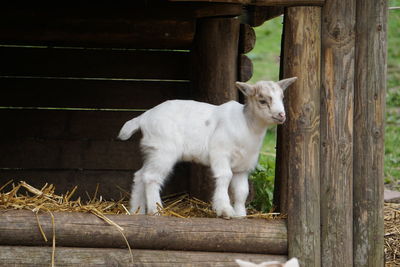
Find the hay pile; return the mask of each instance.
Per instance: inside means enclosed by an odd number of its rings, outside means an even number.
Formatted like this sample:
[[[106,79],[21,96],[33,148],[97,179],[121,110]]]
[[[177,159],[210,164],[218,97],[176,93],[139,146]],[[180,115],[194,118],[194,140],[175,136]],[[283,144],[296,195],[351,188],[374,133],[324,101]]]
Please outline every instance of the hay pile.
[[[385,231],[385,238],[384,236],[385,244],[385,258],[386,266],[400,266],[400,204],[392,203],[385,203],[384,215]]]
[[[92,197],[88,196],[89,200],[84,202],[79,198],[72,198],[77,188],[73,188],[70,192],[60,195],[55,194],[55,186],[46,184],[40,189],[34,187],[22,181],[15,185],[12,183],[12,188],[6,192],[3,190],[13,182],[11,181],[0,187],[0,210],[11,209],[25,209],[37,212],[40,210],[53,212],[54,211],[77,212],[90,212],[104,219],[106,214],[125,214],[130,215],[128,208],[128,201],[123,198],[117,201],[107,201],[98,196],[98,191],[97,189]],[[215,218],[216,214],[212,209],[210,204],[184,194],[169,195],[163,199],[164,207],[159,208],[158,215],[167,216],[172,216],[182,218],[202,217],[203,218]],[[261,213],[253,209],[249,209],[247,218],[263,218],[267,219],[280,218],[286,217],[277,213]]]

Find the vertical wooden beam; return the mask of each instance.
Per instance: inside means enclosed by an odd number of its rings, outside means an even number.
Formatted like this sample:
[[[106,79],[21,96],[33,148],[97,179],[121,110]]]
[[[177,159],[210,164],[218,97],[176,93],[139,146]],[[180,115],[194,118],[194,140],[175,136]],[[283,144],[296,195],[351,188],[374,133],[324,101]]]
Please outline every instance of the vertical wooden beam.
[[[240,22],[238,18],[225,18],[209,18],[199,19],[197,23],[196,33],[194,43],[192,63],[193,70],[192,81],[193,93],[196,99],[202,101],[214,104],[221,104],[230,100],[237,100],[238,93],[234,83],[237,79],[238,63],[238,45],[240,26]],[[190,186],[190,192],[192,195],[202,199],[208,200],[213,190],[214,182],[206,169],[199,166],[194,166],[192,170]]]
[[[320,159],[321,175],[321,252],[322,266],[326,267],[335,266],[353,266],[353,244],[352,240],[353,234],[353,214],[352,210],[353,196],[352,192],[353,188],[353,110],[355,25],[356,0],[350,0],[345,2],[338,0],[331,0],[326,2],[322,9],[322,53],[321,76],[322,87],[321,98],[321,155]]]
[[[355,85],[354,90],[354,157],[353,170],[354,187],[353,191],[354,197],[354,232],[353,236],[354,260],[354,266],[366,266],[375,267],[384,266],[384,247],[383,196],[383,169],[384,147],[384,128],[386,81],[386,34],[387,0],[357,0],[356,43]]]
[[[279,163],[284,165],[286,177],[279,177],[285,179],[287,184],[287,193],[283,193],[287,198],[287,207],[282,208],[288,212],[288,235],[289,257],[298,257],[303,266],[320,266],[320,170],[319,166],[320,154],[320,138],[319,134],[320,128],[320,49],[321,7],[291,7],[286,9],[284,23],[285,27],[284,44],[283,73],[284,78],[297,76],[298,80],[285,92],[285,103],[288,120],[283,126],[281,132],[282,136],[281,141],[285,143],[286,151],[280,151],[283,160]]]

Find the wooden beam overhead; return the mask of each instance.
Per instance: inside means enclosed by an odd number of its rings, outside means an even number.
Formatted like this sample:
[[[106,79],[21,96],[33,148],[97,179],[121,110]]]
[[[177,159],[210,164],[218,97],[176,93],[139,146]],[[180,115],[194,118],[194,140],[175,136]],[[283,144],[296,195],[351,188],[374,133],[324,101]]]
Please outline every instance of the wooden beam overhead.
[[[325,2],[325,0],[170,0],[168,1],[175,2],[197,2],[218,3],[224,3],[239,4],[243,5],[264,6],[305,6],[310,5],[323,6]]]

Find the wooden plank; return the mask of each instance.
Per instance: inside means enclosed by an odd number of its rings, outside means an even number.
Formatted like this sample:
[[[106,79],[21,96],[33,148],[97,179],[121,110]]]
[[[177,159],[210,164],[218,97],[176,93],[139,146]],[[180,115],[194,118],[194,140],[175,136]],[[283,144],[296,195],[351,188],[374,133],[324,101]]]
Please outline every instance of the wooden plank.
[[[286,256],[253,254],[233,253],[196,252],[182,251],[146,250],[132,249],[133,264],[128,249],[92,248],[73,248],[57,247],[55,251],[55,265],[58,266],[126,266],[130,265],[135,266],[157,266],[166,267],[170,266],[213,267],[218,267],[227,266],[236,267],[235,259],[240,259],[254,262],[271,261],[278,261],[283,262],[288,259]],[[0,261],[7,266],[51,266],[52,250],[48,247],[1,246]]]
[[[44,140],[18,139],[4,140],[0,141],[1,154],[3,155],[0,159],[0,168],[57,169],[111,169],[130,170],[139,169],[141,165],[141,157],[139,145],[139,139],[137,134],[132,141],[104,140]]]
[[[242,82],[246,82],[250,80],[253,75],[253,65],[251,59],[245,55],[241,54],[242,55],[239,55],[238,66],[239,70],[238,73],[238,80]]]
[[[158,79],[188,80],[189,76],[189,53],[176,51],[152,51],[104,49],[76,49],[72,48],[14,47],[0,47],[0,55],[2,59],[0,63],[0,73],[4,76],[28,76],[53,77],[105,78]]]
[[[0,119],[2,122],[2,128],[7,130],[0,131],[0,135],[2,142],[7,143],[8,140],[26,139],[33,140],[82,140],[105,141],[115,141],[120,129],[125,122],[143,113],[142,112],[128,111],[123,112],[113,111],[85,110],[86,111],[64,110],[37,110],[39,109],[12,110],[2,109],[0,112]]]
[[[388,1],[357,1],[356,25],[355,74],[354,101],[354,146],[353,181],[354,204],[353,208],[354,228],[353,238],[354,246],[354,266],[384,266],[384,226],[383,203],[384,179],[383,174],[384,142],[386,70],[387,64],[386,59],[387,9]]]
[[[243,22],[240,26],[239,46],[239,53],[241,53],[245,54],[249,52],[254,48],[256,41],[256,37],[254,29],[248,24],[243,24]]]
[[[107,215],[108,218],[123,228],[124,235],[133,248],[138,249],[182,250],[197,251],[270,254],[285,255],[287,251],[287,234],[285,221],[276,219],[269,220],[259,219],[228,220],[213,218],[194,218],[184,219],[172,217],[139,215]],[[126,247],[125,241],[116,227],[108,224],[103,220],[92,214],[86,213],[54,212],[57,245],[65,247],[100,247],[115,248]],[[34,218],[35,214],[30,211],[12,210],[1,213],[0,240],[0,245],[19,245],[50,246],[49,242],[45,242],[37,226],[37,222]],[[53,227],[51,218],[47,212],[39,213],[39,220],[42,228],[47,237],[51,237]]]
[[[8,155],[0,158],[0,167],[5,168],[40,168],[107,169],[135,169],[139,167],[140,161],[139,144],[140,134],[136,134],[131,141],[123,142],[115,139],[124,122],[141,113],[135,112],[72,111],[58,110],[1,110],[0,116],[3,120],[3,127],[8,131],[1,131],[1,139],[0,144],[2,155]]]
[[[315,5],[320,6],[324,5],[325,1],[326,0],[170,0],[168,1],[175,2],[201,2],[222,3],[235,3],[245,5],[266,6],[296,6]]]
[[[287,187],[283,187],[285,191],[280,191],[282,202],[288,205],[281,207],[281,211],[288,214],[288,233],[289,257],[298,257],[303,266],[321,266],[320,237],[320,145],[320,64],[321,42],[320,35],[321,7],[291,7],[286,9],[284,25],[285,29],[284,42],[283,77],[287,78],[295,76],[299,79],[285,92],[285,105],[288,119],[280,131],[282,143],[288,149],[278,151],[280,157],[286,160],[279,161],[280,168],[287,170],[277,175],[279,180],[284,180]]]
[[[0,92],[2,96],[0,99],[0,106],[13,107],[51,107],[74,108],[100,108],[123,109],[147,109],[155,106],[160,103],[170,99],[190,99],[190,84],[186,82],[144,81],[89,80],[61,79],[19,78],[0,78]]]
[[[239,18],[209,18],[198,20],[195,40],[195,45],[192,52],[192,64],[193,68],[192,77],[192,83],[194,96],[197,100],[214,104],[221,104],[231,100],[238,100],[238,91],[235,86],[235,81],[237,80],[238,64],[238,45],[240,26]],[[197,165],[193,167],[190,185],[190,190],[191,194],[201,199],[206,200],[210,199],[214,183],[208,170]]]
[[[326,2],[322,9],[322,47],[321,80],[322,84],[321,99],[321,156],[320,160],[321,174],[321,250],[322,266],[353,266],[353,260],[353,151],[353,123],[354,97],[355,28],[356,1],[347,1],[345,6],[342,1],[332,0]]]
[[[58,10],[20,10],[10,9],[4,8],[0,19],[0,43],[5,44],[43,45],[58,46],[101,47],[144,48],[155,48],[188,49],[191,45],[193,40],[195,29],[195,19],[167,19],[138,17],[133,14],[129,17],[122,18],[110,17],[110,15],[103,17],[97,17],[88,18],[88,14],[93,14],[93,10],[84,15],[78,16],[64,13],[57,17],[50,12]]]
[[[75,186],[78,186],[73,198],[81,197],[83,201],[87,201],[87,192],[91,198],[94,194],[97,186],[99,186],[98,197],[101,195],[104,199],[108,199],[120,200],[124,196],[126,200],[129,199],[132,184],[133,174],[137,169],[129,170],[105,170],[57,169],[50,170],[48,169],[6,169],[0,169],[0,180],[2,185],[11,179],[15,182],[24,181],[37,188],[42,188],[46,183],[56,185],[55,194],[65,194],[67,191],[71,191]],[[168,195],[179,192],[188,192],[188,184],[189,168],[188,164],[181,163],[174,167],[174,172],[168,179],[162,189],[162,195]],[[141,166],[136,164],[138,169]]]

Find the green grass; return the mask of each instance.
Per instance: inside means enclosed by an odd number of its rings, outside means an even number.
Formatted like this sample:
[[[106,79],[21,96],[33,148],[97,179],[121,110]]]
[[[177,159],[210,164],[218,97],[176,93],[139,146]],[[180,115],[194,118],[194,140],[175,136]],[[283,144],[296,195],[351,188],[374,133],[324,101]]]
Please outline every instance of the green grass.
[[[277,80],[279,76],[279,69],[281,44],[282,24],[283,17],[278,17],[274,19],[266,22],[262,26],[255,28],[257,38],[255,47],[248,55],[253,63],[254,71],[253,76],[250,82],[255,82],[261,80]]]
[[[384,174],[386,186],[390,188],[400,190],[400,10],[390,10],[388,17],[388,61],[387,84],[386,109],[385,145]],[[254,67],[254,71],[253,78],[249,81],[254,83],[259,80],[277,80],[279,76],[279,66],[280,44],[282,29],[282,16],[278,18],[268,21],[261,26],[256,28],[257,41],[255,47],[248,55],[252,59]],[[254,200],[249,205],[263,211],[269,211],[272,205],[273,185],[275,169],[275,153],[276,141],[275,127],[267,132],[257,169],[252,173],[251,177],[255,190],[255,195]],[[400,0],[389,0],[389,6],[395,6],[400,7]]]
[[[255,28],[257,39],[255,48],[247,55],[252,59],[254,70],[253,76],[250,82],[253,83],[260,80],[278,80],[279,76],[280,55],[281,45],[282,23],[283,17],[279,17],[272,20],[265,22],[262,26]],[[276,136],[276,127],[268,129],[264,142],[258,166],[249,179],[252,181],[255,192],[253,199],[250,206],[264,212],[269,212],[272,208],[273,193],[275,172]]]
[[[385,145],[385,157],[384,164],[385,183],[387,187],[394,189],[400,190],[400,110],[400,31],[400,9],[395,10],[389,10],[388,21],[388,58],[387,81],[386,110]],[[389,7],[400,7],[400,0],[389,0]]]

